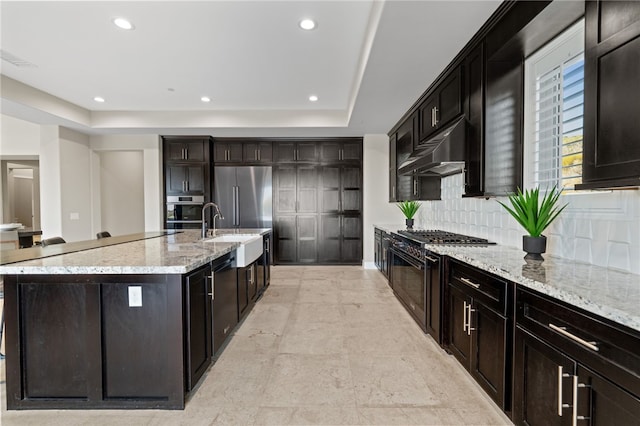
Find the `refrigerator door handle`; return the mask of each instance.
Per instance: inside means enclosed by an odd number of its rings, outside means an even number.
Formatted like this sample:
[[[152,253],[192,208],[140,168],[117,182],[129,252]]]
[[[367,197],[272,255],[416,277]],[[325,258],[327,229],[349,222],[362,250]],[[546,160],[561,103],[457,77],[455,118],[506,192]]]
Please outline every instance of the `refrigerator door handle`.
[[[232,214],[231,221],[232,221],[231,225],[234,226],[235,226],[236,214],[236,190],[235,192],[236,187],[234,185],[232,188]]]
[[[239,226],[240,226],[239,219],[240,215],[239,208],[240,210],[239,201],[239,186],[235,186],[235,209],[236,215],[234,219],[235,221],[234,225]]]

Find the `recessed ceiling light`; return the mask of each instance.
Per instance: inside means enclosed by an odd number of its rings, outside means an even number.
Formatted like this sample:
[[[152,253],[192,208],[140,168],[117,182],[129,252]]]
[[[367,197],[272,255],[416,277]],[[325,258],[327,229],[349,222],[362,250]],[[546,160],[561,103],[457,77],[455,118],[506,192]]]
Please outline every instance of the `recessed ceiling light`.
[[[303,19],[299,24],[300,27],[305,30],[311,30],[315,28],[316,26],[316,22],[311,19]]]
[[[314,95],[310,95],[312,96],[309,96],[309,101],[314,102],[318,101],[318,96]]]
[[[105,102],[105,99],[101,97],[97,96],[95,98],[94,96],[94,101],[97,102],[101,103]]]
[[[207,96],[203,96],[202,98],[201,96],[201,101],[206,103],[211,101],[212,100],[208,97]]]
[[[130,30],[134,29],[134,27],[132,23],[126,19],[122,18],[115,18],[113,21],[114,24],[121,29]]]

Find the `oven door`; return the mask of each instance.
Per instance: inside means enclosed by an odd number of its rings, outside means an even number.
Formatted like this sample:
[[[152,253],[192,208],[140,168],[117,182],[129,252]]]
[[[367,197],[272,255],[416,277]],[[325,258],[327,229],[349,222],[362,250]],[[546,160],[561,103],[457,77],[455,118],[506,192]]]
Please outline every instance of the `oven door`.
[[[404,304],[407,311],[411,314],[422,329],[426,332],[426,281],[425,264],[398,250],[392,247],[391,252],[391,269],[390,273],[394,291],[399,300]]]
[[[202,227],[202,211],[203,203],[195,202],[167,202],[166,207],[166,214],[167,220],[166,225],[167,229],[198,229]]]

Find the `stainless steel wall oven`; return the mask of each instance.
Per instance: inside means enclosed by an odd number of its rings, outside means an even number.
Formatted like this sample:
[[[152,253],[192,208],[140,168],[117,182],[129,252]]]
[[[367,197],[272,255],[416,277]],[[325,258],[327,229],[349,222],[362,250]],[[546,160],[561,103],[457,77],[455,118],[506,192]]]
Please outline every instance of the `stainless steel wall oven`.
[[[204,196],[167,196],[166,203],[166,229],[200,229],[202,225],[202,208],[205,201]]]

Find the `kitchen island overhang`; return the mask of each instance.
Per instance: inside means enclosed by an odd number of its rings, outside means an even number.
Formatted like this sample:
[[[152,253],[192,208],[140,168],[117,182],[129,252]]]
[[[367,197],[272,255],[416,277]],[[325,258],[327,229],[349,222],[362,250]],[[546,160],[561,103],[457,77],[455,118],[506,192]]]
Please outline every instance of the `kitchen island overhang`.
[[[138,408],[183,409],[186,397],[195,384],[189,379],[191,356],[190,305],[194,303],[207,304],[207,276],[203,271],[219,258],[232,258],[239,243],[235,242],[220,243],[201,240],[196,230],[172,234],[1,266],[5,288],[7,409],[91,409],[102,408],[127,409]],[[188,277],[199,277],[196,298],[189,291]],[[260,235],[271,231],[267,229],[242,230]]]

